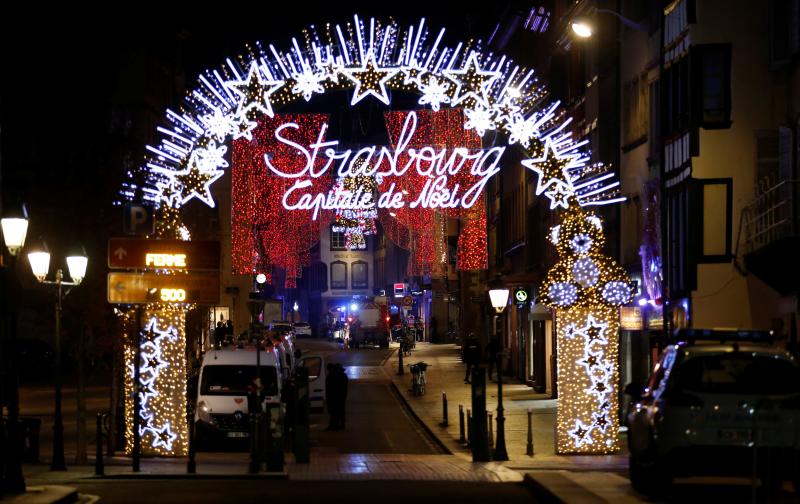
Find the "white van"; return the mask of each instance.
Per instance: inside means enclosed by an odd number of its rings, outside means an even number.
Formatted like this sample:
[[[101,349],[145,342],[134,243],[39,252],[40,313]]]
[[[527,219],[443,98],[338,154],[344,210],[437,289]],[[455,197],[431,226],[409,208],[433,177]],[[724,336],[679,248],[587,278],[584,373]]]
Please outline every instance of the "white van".
[[[255,349],[226,349],[209,351],[205,354],[199,376],[195,414],[196,439],[200,443],[217,438],[241,438],[248,437],[249,433],[247,390],[257,376],[257,353]],[[281,363],[276,349],[260,352],[260,372],[261,384],[266,395],[266,402],[279,404],[281,400],[282,374]]]

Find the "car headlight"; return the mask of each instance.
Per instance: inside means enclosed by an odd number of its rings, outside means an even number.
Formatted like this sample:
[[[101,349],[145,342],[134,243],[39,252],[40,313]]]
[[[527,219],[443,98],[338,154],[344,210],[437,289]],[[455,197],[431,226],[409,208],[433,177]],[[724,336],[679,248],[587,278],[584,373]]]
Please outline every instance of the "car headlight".
[[[215,423],[214,422],[211,416],[211,410],[204,401],[200,401],[197,405],[197,414],[199,419],[204,422],[211,424]]]

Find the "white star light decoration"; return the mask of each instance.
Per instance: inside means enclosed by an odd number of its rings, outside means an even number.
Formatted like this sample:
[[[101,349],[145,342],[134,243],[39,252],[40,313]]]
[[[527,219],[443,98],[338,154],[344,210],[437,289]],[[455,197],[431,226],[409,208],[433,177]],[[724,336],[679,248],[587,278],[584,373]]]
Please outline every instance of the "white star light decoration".
[[[274,117],[274,113],[270,99],[270,96],[284,85],[286,81],[280,80],[268,80],[264,79],[257,63],[255,61],[251,63],[247,76],[243,79],[227,81],[225,85],[239,96],[236,116],[245,116],[252,111],[256,110],[270,117]]]
[[[224,170],[200,170],[199,154],[195,151],[189,161],[188,167],[171,175],[172,180],[176,180],[181,186],[180,204],[184,205],[193,198],[197,198],[210,207],[216,207],[210,191],[210,185],[224,174]]]
[[[351,105],[355,105],[368,96],[372,96],[388,106],[391,102],[386,88],[386,84],[399,70],[395,68],[384,68],[377,65],[374,52],[370,51],[362,65],[355,68],[343,68],[340,72],[356,84],[351,101]]]
[[[488,108],[490,106],[486,91],[501,74],[496,71],[486,71],[481,69],[478,60],[478,53],[473,51],[470,54],[464,66],[461,70],[445,70],[443,73],[457,84],[451,102],[454,107],[470,98],[474,99],[476,103]]]
[[[150,409],[150,401],[159,394],[154,387],[162,371],[168,367],[162,355],[162,347],[167,342],[175,342],[178,338],[177,330],[172,325],[163,330],[158,329],[157,318],[151,318],[145,327],[140,338],[152,332],[158,335],[151,341],[145,341],[140,344],[140,350],[142,358],[140,369],[140,424],[138,428],[141,435],[150,434],[152,438],[152,447],[157,448],[161,447],[171,452],[173,442],[177,439],[178,435],[172,431],[169,421],[160,426],[154,425],[155,419],[155,413]],[[135,375],[134,367],[131,363],[128,370],[132,379]]]
[[[550,209],[560,206],[567,208],[569,197],[575,194],[575,189],[568,174],[569,170],[577,169],[583,167],[587,159],[579,153],[568,151],[560,151],[552,137],[546,137],[542,157],[521,160],[521,164],[537,174],[537,184],[535,192],[538,196],[544,192],[551,202]],[[547,164],[551,160],[556,161],[555,165]]]

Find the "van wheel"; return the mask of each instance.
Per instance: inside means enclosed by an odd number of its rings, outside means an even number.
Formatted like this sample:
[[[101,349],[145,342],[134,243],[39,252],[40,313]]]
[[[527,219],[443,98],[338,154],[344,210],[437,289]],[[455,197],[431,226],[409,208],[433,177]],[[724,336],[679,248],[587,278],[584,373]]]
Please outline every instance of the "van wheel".
[[[629,473],[632,486],[637,491],[645,495],[650,496],[666,493],[670,488],[672,484],[672,477],[670,473],[669,468],[665,461],[659,459],[652,448],[648,448],[645,452],[637,455],[631,453],[629,460]]]

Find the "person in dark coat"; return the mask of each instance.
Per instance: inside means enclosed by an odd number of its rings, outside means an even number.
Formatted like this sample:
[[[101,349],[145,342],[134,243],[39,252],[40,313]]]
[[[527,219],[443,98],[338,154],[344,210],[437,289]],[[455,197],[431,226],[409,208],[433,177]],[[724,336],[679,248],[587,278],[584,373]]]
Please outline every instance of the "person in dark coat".
[[[465,357],[465,362],[467,365],[464,382],[466,383],[470,383],[470,378],[472,369],[477,367],[480,365],[481,357],[481,350],[480,345],[474,333],[470,333],[464,349]]]
[[[497,358],[500,351],[501,350],[498,336],[496,334],[487,345],[485,351],[488,361],[488,376],[491,381],[494,368],[497,363]],[[500,374],[500,370],[498,367],[498,377]]]
[[[338,414],[336,428],[340,430],[345,430],[346,403],[348,388],[349,379],[346,374],[345,370],[341,364],[337,363],[336,366],[337,394],[338,406],[337,410]]]
[[[334,430],[339,423],[339,390],[336,373],[336,366],[332,363],[328,363],[327,367],[326,384],[326,399],[329,416],[329,424],[326,430]]]

